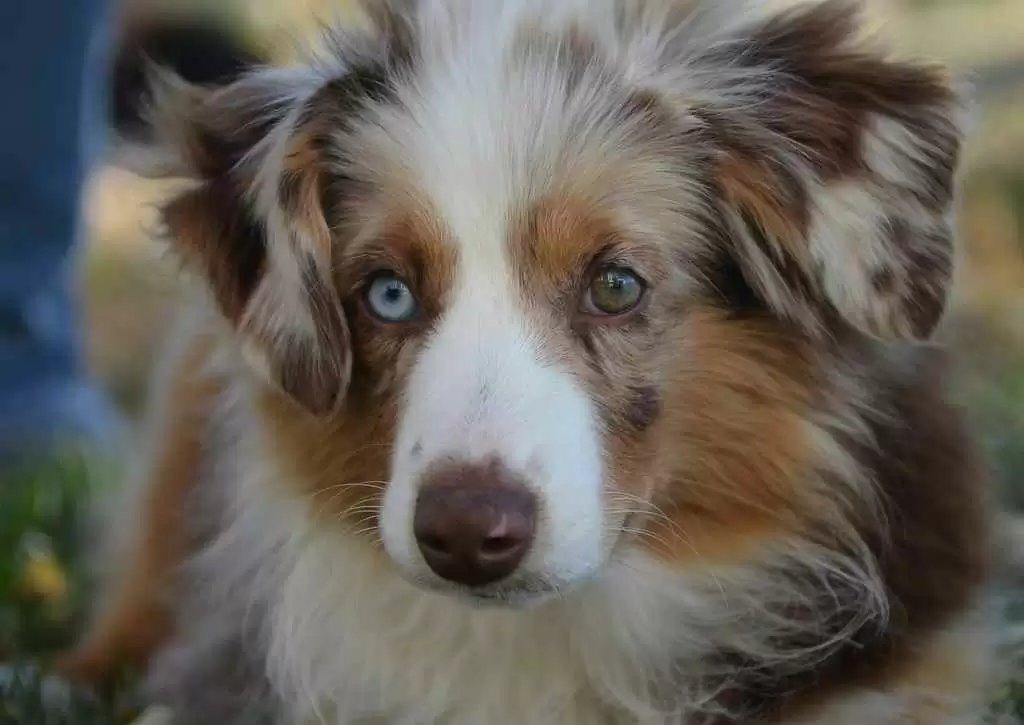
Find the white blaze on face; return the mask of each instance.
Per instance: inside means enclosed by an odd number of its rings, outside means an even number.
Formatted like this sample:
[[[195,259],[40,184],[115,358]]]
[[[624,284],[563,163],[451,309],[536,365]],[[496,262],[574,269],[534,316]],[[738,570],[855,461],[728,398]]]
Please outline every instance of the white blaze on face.
[[[502,588],[544,580],[561,587],[580,581],[600,567],[604,556],[604,488],[600,422],[591,400],[571,372],[544,354],[541,332],[526,313],[509,247],[509,218],[548,188],[565,136],[557,99],[565,95],[560,76],[516,67],[516,53],[495,52],[494,37],[510,42],[516,35],[514,18],[486,12],[471,15],[472,22],[505,25],[462,35],[461,41],[423,62],[414,85],[404,91],[403,108],[412,110],[378,119],[378,126],[387,129],[386,140],[400,147],[384,151],[425,196],[458,249],[453,286],[445,298],[446,310],[421,350],[401,401],[391,475],[382,506],[380,526],[385,549],[407,577],[437,582],[419,550],[413,532],[414,506],[426,472],[443,464],[495,464],[536,494],[538,515],[530,552]]]
[[[502,467],[526,483],[538,497],[539,518],[532,550],[507,585],[513,588],[517,579],[542,579],[558,586],[570,585],[592,573],[601,564],[603,552],[603,480],[599,429],[592,403],[571,374],[543,356],[539,340],[522,308],[501,239],[490,244],[461,244],[455,284],[447,310],[414,366],[400,411],[391,480],[385,494],[380,525],[385,548],[404,573],[418,579],[433,579],[418,549],[413,533],[414,508],[424,472],[439,463],[498,461]]]

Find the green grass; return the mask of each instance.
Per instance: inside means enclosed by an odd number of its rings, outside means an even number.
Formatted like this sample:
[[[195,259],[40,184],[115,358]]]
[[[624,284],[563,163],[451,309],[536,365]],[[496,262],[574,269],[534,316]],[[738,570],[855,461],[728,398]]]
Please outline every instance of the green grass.
[[[86,500],[90,492],[104,483],[106,468],[77,455],[65,455],[41,464],[0,472],[0,725],[125,725],[139,713],[131,686],[116,687],[102,693],[72,686],[46,673],[49,657],[71,644],[84,618],[90,585],[80,554],[79,542],[87,510]],[[31,572],[43,572],[32,578]]]
[[[1003,655],[1008,666],[1008,671],[1004,679],[996,683],[992,698],[993,702],[989,720],[994,725],[1016,725],[1024,722],[1024,647],[1021,642],[1024,632],[1012,631],[1008,636]],[[1018,591],[1015,595],[1011,595],[1007,614],[1014,630],[1024,625],[1019,623],[1024,622],[1024,597]]]

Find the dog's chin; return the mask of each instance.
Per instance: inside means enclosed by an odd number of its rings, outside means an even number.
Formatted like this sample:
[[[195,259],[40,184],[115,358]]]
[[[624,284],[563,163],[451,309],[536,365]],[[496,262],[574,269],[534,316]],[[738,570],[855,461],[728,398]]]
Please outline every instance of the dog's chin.
[[[558,598],[561,591],[553,588],[542,589],[538,588],[522,589],[511,587],[494,591],[484,590],[460,589],[449,594],[465,602],[470,606],[478,608],[519,610],[529,610],[534,609]]]
[[[567,587],[532,578],[506,582],[484,587],[467,587],[435,579],[425,579],[421,577],[405,577],[416,587],[431,594],[448,598],[473,608],[486,609],[531,610],[557,599],[564,594]]]

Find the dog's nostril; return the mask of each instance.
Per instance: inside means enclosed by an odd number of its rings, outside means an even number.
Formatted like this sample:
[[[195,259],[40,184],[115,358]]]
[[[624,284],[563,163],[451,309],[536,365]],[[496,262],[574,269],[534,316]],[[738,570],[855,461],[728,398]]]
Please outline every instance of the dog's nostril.
[[[523,544],[523,540],[508,536],[501,536],[499,537],[491,537],[484,540],[481,545],[481,553],[487,555],[501,555],[518,546]]]
[[[483,477],[478,470],[471,476],[462,468],[456,473],[441,477],[434,476],[427,481],[417,500],[413,524],[415,538],[426,563],[439,577],[468,586],[480,586],[500,580],[512,574],[525,557],[533,541],[536,518],[536,501],[534,495],[524,486],[507,478]]]
[[[447,544],[444,537],[434,534],[424,532],[417,536],[418,542],[421,547],[429,549],[439,554],[444,554],[448,553]]]

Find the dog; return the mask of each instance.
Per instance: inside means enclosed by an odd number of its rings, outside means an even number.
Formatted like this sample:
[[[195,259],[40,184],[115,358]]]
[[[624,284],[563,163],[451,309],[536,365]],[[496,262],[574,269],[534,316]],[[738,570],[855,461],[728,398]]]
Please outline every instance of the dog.
[[[980,718],[991,651],[991,513],[987,472],[960,410],[946,400],[947,354],[935,338],[947,307],[956,261],[955,205],[969,101],[941,66],[895,59],[881,41],[864,37],[857,3],[822,0],[787,8],[734,0],[394,0],[365,4],[366,22],[326,33],[305,64],[255,68],[229,82],[206,87],[155,71],[143,129],[123,140],[121,160],[140,173],[192,181],[162,209],[168,242],[188,277],[179,318],[154,380],[152,444],[126,544],[92,628],[64,666],[82,678],[101,678],[124,662],[144,668],[151,698],[171,708],[180,724],[291,723],[450,725],[960,725]]]
[[[176,75],[196,85],[226,85],[252,67],[266,62],[265,52],[224,22],[173,9],[165,3],[155,3],[150,0],[120,0],[115,35],[112,43],[115,52],[110,60],[110,120],[116,131],[123,136],[145,134],[145,121],[141,116],[148,83],[147,69],[156,66],[173,70]]]

